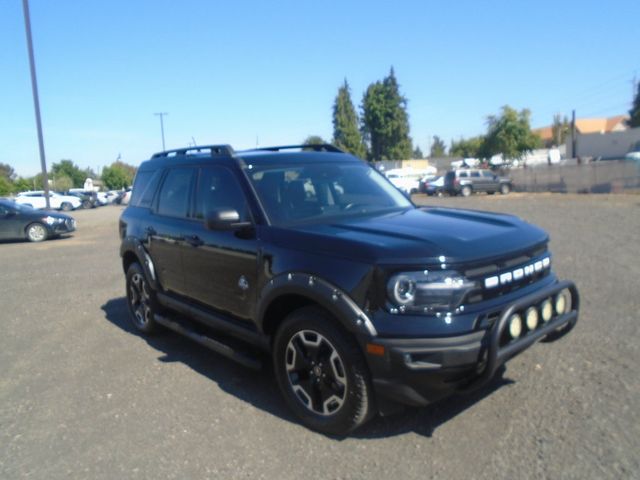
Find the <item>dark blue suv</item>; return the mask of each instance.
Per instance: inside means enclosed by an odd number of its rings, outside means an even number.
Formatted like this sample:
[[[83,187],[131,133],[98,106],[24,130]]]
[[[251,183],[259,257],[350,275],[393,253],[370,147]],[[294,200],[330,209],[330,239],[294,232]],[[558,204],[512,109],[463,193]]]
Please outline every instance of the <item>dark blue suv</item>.
[[[390,411],[398,404],[423,406],[456,392],[468,391],[488,382],[506,361],[539,340],[556,340],[572,329],[578,319],[579,295],[573,283],[558,280],[552,271],[547,233],[513,216],[445,208],[417,208],[379,172],[363,161],[328,145],[278,147],[237,152],[225,145],[181,149],[157,154],[139,167],[129,205],[120,218],[121,252],[132,324],[142,333],[151,333],[163,325],[249,367],[260,368],[262,360],[270,354],[277,382],[288,405],[306,426],[329,434],[346,435],[377,413]]]

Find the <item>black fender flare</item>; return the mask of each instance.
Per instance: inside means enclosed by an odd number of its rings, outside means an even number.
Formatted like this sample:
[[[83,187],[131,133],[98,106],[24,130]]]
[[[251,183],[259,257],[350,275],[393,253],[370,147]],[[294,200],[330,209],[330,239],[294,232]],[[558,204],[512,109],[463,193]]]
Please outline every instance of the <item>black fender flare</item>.
[[[123,259],[128,253],[132,253],[136,256],[138,263],[142,266],[150,285],[154,290],[158,291],[160,286],[157,278],[154,264],[150,256],[141,241],[133,237],[128,237],[123,239],[121,247],[121,255]]]
[[[333,314],[346,329],[357,334],[364,334],[372,337],[377,336],[377,332],[372,322],[366,314],[353,300],[349,295],[329,282],[314,275],[300,272],[290,272],[281,274],[269,280],[258,297],[257,313],[258,327],[263,330],[264,319],[267,309],[272,302],[280,296],[294,294],[309,298],[323,307]]]

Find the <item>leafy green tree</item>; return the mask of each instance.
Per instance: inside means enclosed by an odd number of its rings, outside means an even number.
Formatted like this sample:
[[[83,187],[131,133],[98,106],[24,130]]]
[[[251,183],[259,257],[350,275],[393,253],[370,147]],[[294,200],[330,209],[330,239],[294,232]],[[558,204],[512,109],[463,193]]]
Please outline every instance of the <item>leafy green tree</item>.
[[[102,180],[108,189],[120,189],[125,188],[131,185],[137,169],[132,166],[120,161],[116,161],[109,166],[103,168],[102,175]]]
[[[436,158],[440,157],[444,157],[446,154],[446,146],[443,140],[435,134],[433,137],[433,142],[431,146],[430,157]]]
[[[459,141],[452,140],[449,152],[450,156],[468,158],[476,158],[484,156],[483,154],[484,150],[484,137],[479,136],[466,139],[461,138]]]
[[[640,83],[638,83],[636,96],[635,96],[631,110],[629,110],[629,114],[630,118],[627,122],[627,125],[632,128],[636,127],[640,127]]]
[[[417,144],[412,153],[412,158],[415,159],[423,159],[424,157],[423,153],[418,145]]]
[[[17,193],[19,192],[31,190],[33,187],[33,181],[34,180],[21,177],[18,177],[14,182],[14,192]]]
[[[350,89],[346,78],[343,85],[339,89],[334,102],[333,113],[333,143],[338,147],[361,158],[366,157],[366,151],[358,125],[359,120],[351,98]]]
[[[0,177],[2,177],[6,178],[10,182],[14,180],[16,176],[14,169],[8,164],[0,163]]]
[[[84,171],[82,170],[70,160],[64,159],[57,163],[53,163],[51,169],[53,178],[60,176],[67,176],[72,180],[74,188],[79,188],[83,187],[86,177]]]
[[[567,137],[569,133],[570,126],[569,121],[567,117],[562,118],[560,114],[556,114],[553,118],[552,131],[552,138],[551,143],[556,146],[564,144]]]
[[[501,110],[501,114],[497,116],[492,115],[487,118],[488,131],[485,140],[485,157],[491,156],[497,154],[502,154],[505,159],[510,159],[519,158],[526,152],[539,147],[542,143],[540,137],[532,132],[530,126],[530,110],[524,109],[519,112],[508,106],[503,106]]]
[[[324,140],[321,136],[315,135],[310,135],[303,141],[302,145],[310,145],[327,144],[328,142]]]
[[[53,178],[53,184],[55,191],[62,192],[66,192],[73,187],[73,182],[71,178],[66,175],[58,175]]]
[[[14,186],[10,180],[6,177],[4,175],[0,175],[0,197],[7,196],[14,192]]]
[[[382,82],[378,81],[369,85],[363,97],[361,108],[362,112],[362,130],[365,141],[369,147],[369,158],[373,160],[395,160],[410,159],[412,152],[412,141],[409,135],[409,124],[407,110],[407,99],[400,94],[399,86],[392,66],[389,74]]]

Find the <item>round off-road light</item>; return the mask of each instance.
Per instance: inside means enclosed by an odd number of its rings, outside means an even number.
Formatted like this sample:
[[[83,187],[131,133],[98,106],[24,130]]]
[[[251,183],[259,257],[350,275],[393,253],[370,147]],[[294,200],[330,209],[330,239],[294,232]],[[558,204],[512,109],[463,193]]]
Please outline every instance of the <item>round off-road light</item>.
[[[522,319],[519,314],[513,314],[509,319],[509,332],[510,336],[514,339],[518,338],[522,332]]]
[[[542,302],[540,309],[543,322],[547,322],[552,318],[553,314],[553,308],[552,304],[551,299],[547,299]]]
[[[557,315],[561,315],[568,312],[570,309],[570,293],[567,289],[563,289],[555,298],[555,308]]]
[[[534,307],[529,307],[526,311],[525,315],[525,319],[527,328],[531,331],[535,329],[538,325],[539,319],[538,310]]]

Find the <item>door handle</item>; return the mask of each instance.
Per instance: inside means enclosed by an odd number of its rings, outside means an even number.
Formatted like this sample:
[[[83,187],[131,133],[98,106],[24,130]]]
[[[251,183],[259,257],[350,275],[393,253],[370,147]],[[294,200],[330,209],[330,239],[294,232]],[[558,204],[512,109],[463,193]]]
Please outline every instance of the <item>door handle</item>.
[[[195,235],[184,236],[184,241],[185,241],[189,244],[194,247],[198,247],[204,244],[204,242],[199,236]]]

